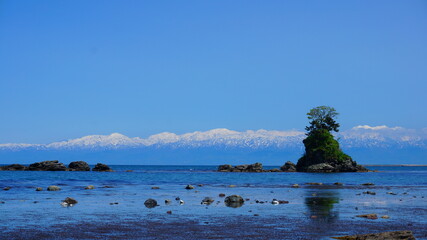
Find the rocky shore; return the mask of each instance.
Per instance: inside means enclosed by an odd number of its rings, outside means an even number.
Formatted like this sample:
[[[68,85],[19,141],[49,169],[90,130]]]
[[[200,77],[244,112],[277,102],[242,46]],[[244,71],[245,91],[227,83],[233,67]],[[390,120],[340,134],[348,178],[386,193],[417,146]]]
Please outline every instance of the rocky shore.
[[[63,163],[61,163],[57,160],[51,160],[47,161],[37,162],[27,166],[19,164],[13,164],[5,166],[0,167],[0,171],[91,171],[89,164],[83,161],[75,161],[70,163],[67,168]],[[93,169],[92,167],[92,171],[105,172],[111,172],[113,171],[107,164],[97,163]]]
[[[221,172],[254,172],[258,173],[263,172],[295,172],[296,170],[296,165],[289,161],[279,168],[269,169],[270,170],[263,169],[263,165],[261,163],[247,164],[233,166],[228,164],[221,165],[218,167],[218,171]]]

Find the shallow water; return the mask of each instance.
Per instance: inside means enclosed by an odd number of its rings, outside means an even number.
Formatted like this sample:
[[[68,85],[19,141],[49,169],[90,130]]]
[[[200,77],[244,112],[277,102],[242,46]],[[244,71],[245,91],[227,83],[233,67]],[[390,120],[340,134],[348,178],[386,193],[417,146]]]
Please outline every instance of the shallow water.
[[[94,238],[100,236],[111,238],[164,238],[191,239],[210,238],[214,235],[222,238],[319,239],[340,235],[399,230],[413,230],[418,239],[427,238],[427,188],[427,167],[370,167],[381,172],[316,174],[304,173],[224,173],[214,172],[217,166],[111,166],[116,172],[44,172],[22,171],[0,171],[0,189],[11,187],[8,191],[0,190],[0,211],[1,215],[0,232],[9,238],[30,238],[26,234],[30,232],[39,238]],[[241,207],[235,208],[227,207],[218,193],[237,194],[248,200]],[[380,217],[387,214],[391,218],[372,220],[354,217],[356,214],[376,213]],[[61,207],[60,202],[67,197],[74,197],[79,203],[71,207]],[[61,191],[54,192],[46,191],[36,192],[35,187],[41,187],[45,189],[50,185],[61,186]],[[157,199],[159,206],[153,208],[146,208],[143,203],[148,198]],[[212,197],[216,201],[209,206],[200,204],[203,197]],[[220,231],[231,226],[237,229],[244,228],[243,234],[232,231]],[[289,204],[274,205],[270,203],[274,199],[289,201]],[[181,227],[183,231],[175,232],[165,226],[170,225]],[[187,183],[195,186],[195,190],[185,190]],[[322,182],[321,186],[307,185],[308,182]],[[97,189],[83,190],[86,185],[94,185]],[[182,206],[174,199],[179,197],[186,202]],[[164,203],[165,198],[173,201],[169,206]],[[197,233],[186,235],[191,230],[197,229]],[[342,182],[344,186],[335,186],[334,182]],[[299,184],[301,188],[292,188],[291,184]],[[362,194],[367,191],[375,192],[375,195]],[[374,186],[362,186],[368,182],[374,183]],[[71,231],[71,225],[80,227]],[[161,189],[151,189],[154,185]],[[102,188],[109,185],[113,188]]]

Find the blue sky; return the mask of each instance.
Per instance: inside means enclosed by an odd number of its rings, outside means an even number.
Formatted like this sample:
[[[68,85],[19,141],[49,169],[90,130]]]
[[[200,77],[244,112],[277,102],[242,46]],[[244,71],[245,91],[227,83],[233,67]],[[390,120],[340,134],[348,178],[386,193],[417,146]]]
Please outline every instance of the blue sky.
[[[44,143],[92,134],[106,134],[118,132],[131,136],[143,136],[165,131],[179,133],[216,128],[227,128],[240,131],[250,129],[303,129],[307,123],[306,114],[310,108],[320,105],[334,106],[341,114],[338,120],[344,130],[360,124],[398,126],[418,129],[427,127],[427,1],[176,1],[2,1],[0,5],[0,143],[11,142]]]

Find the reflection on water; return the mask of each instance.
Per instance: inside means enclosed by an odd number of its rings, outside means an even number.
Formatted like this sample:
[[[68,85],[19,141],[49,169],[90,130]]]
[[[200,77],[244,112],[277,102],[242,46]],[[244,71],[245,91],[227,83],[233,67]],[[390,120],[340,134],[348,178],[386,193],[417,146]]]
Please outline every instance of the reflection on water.
[[[339,203],[339,196],[338,192],[332,191],[327,191],[323,190],[320,192],[315,192],[313,191],[307,192],[307,196],[305,199],[305,203],[309,211],[311,219],[317,221],[334,222],[338,217],[338,211],[334,210],[334,204]]]

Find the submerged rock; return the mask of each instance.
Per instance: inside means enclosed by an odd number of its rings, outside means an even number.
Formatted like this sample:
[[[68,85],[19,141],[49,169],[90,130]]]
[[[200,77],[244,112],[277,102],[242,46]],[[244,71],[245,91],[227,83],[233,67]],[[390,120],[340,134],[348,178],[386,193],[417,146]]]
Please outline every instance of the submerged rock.
[[[195,188],[195,187],[191,185],[187,185],[185,188],[185,189],[190,190]]]
[[[100,163],[97,163],[93,169],[92,170],[92,171],[105,172],[111,172],[113,171],[108,165]]]
[[[151,199],[147,199],[144,203],[144,205],[148,208],[153,208],[157,206],[157,201],[153,199],[149,198]]]
[[[59,161],[57,160],[53,160],[51,161],[45,161],[34,163],[30,165],[29,164],[28,170],[33,171],[66,171],[67,169],[63,163],[59,163]]]
[[[41,187],[37,187],[35,191],[43,191],[43,188]]]
[[[87,185],[89,186],[85,187],[86,190],[90,190],[95,189],[95,186],[93,185]]]
[[[285,172],[295,172],[297,171],[296,166],[295,164],[290,161],[287,161],[280,169]]]
[[[53,185],[50,186],[46,189],[49,191],[57,191],[61,190],[61,188],[57,186]]]
[[[68,166],[68,169],[71,171],[90,171],[90,167],[87,162],[83,161],[73,161],[75,162],[71,162]]]
[[[378,219],[378,218],[377,214],[365,214],[361,215],[356,215],[356,217],[367,218],[367,219],[371,219],[373,220]]]
[[[339,237],[331,237],[335,239],[348,240],[391,240],[396,239],[415,240],[415,238],[411,231],[395,231],[393,232],[384,232],[380,233],[364,234],[355,235]]]
[[[294,184],[290,187],[295,188],[299,188],[300,187],[299,184]]]
[[[23,171],[29,169],[25,166],[20,164],[12,164],[10,165],[5,166],[1,167],[0,166],[0,170],[9,171]]]
[[[226,205],[226,206],[235,208],[240,207],[244,204],[244,200],[241,196],[237,195],[229,195],[231,196],[227,196],[224,201]]]
[[[205,197],[201,202],[201,204],[209,205],[214,202],[214,199],[213,199],[209,197]]]

